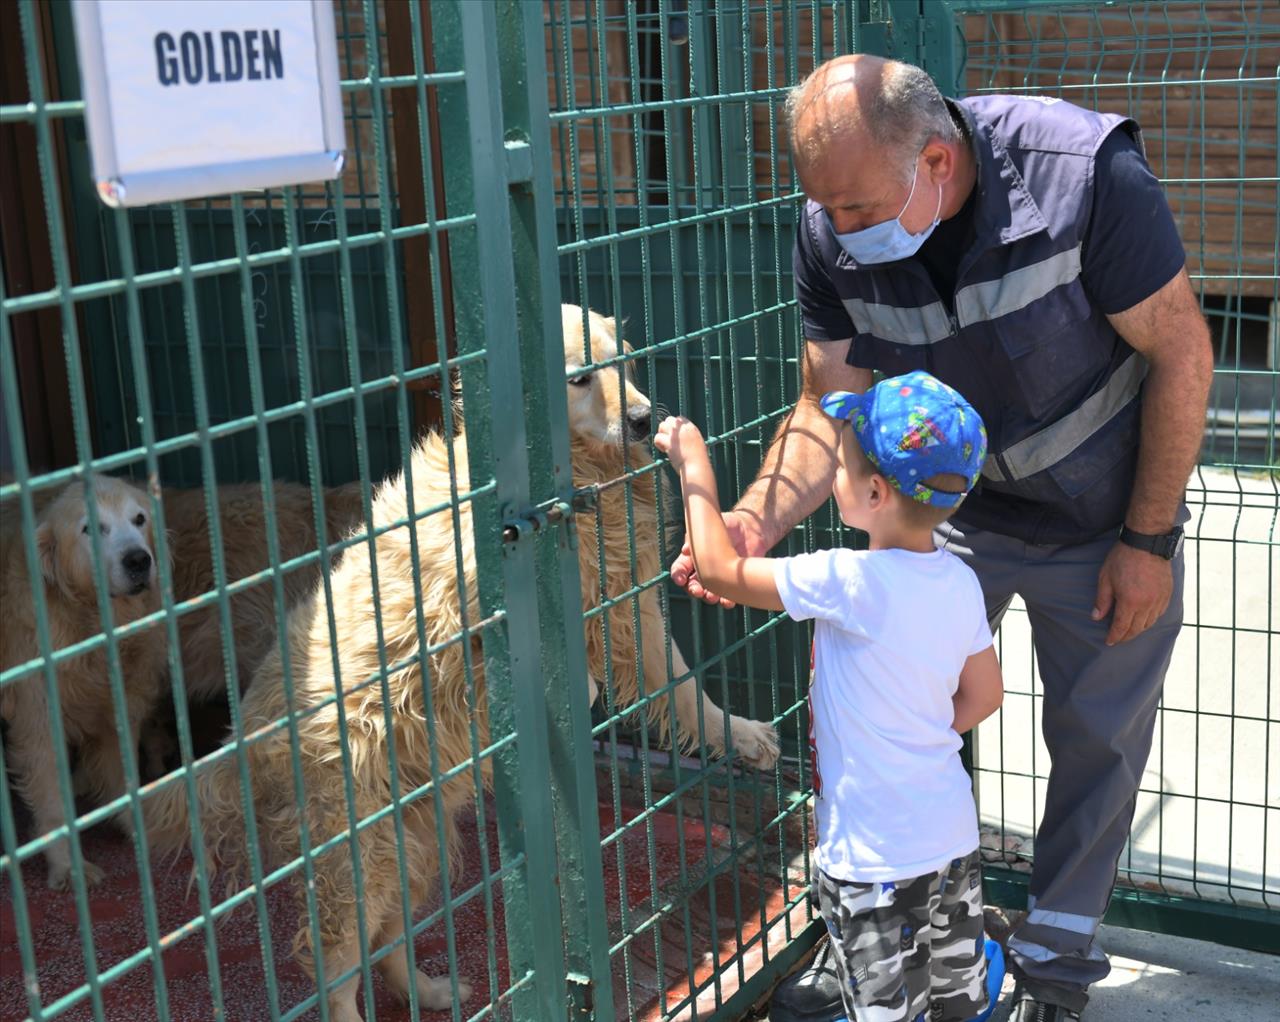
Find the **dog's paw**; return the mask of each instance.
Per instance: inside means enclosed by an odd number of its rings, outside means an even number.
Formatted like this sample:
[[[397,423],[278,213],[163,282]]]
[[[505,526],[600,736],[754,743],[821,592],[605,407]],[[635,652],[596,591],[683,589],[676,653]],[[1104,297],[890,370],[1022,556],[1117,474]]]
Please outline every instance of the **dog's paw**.
[[[733,749],[740,758],[757,769],[771,769],[781,752],[776,729],[767,723],[734,716],[731,720]]]
[[[49,889],[62,892],[70,890],[72,870],[69,863],[59,863],[49,865],[47,884]],[[86,887],[91,888],[95,887],[102,882],[105,877],[105,872],[99,867],[84,859],[83,864],[83,870]]]
[[[453,1004],[453,993],[449,977],[429,977],[419,972],[417,978],[418,994],[423,1006],[433,1010],[449,1009]],[[472,993],[470,984],[461,977],[458,977],[458,999],[460,1004],[470,1000]]]

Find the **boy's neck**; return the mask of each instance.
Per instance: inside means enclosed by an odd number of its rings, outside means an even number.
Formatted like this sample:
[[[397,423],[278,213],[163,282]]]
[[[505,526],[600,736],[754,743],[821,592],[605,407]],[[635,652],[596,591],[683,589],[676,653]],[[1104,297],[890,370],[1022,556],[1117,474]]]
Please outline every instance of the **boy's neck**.
[[[870,551],[889,550],[903,550],[919,553],[930,553],[937,549],[933,536],[932,529],[916,529],[907,527],[899,523],[886,523],[877,529],[875,533],[869,535],[869,547]]]

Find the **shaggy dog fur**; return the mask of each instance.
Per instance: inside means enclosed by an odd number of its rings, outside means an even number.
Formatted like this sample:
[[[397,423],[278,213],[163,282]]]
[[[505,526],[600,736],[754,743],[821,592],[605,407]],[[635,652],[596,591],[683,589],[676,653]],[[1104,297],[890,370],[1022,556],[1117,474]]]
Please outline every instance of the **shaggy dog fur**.
[[[463,592],[468,622],[480,621],[470,503],[460,505],[455,519],[448,509],[419,520],[415,528],[420,571],[414,574],[408,526],[394,529],[376,538],[376,587],[365,548],[352,548],[331,572],[332,626],[319,588],[290,614],[286,629],[297,720],[297,739],[306,792],[301,811],[293,798],[290,735],[272,722],[289,715],[280,651],[273,648],[258,670],[244,700],[244,731],[257,736],[247,747],[258,835],[268,862],[277,864],[299,855],[299,829],[305,824],[312,847],[349,829],[343,760],[355,793],[354,817],[364,819],[393,802],[387,747],[394,742],[402,792],[430,784],[433,768],[441,774],[471,759],[473,723],[482,748],[489,743],[483,652],[478,637],[463,638]],[[648,464],[649,400],[614,369],[595,372],[591,366],[618,353],[614,322],[591,313],[588,364],[585,360],[581,310],[567,305],[563,313],[574,479],[578,486],[614,480],[625,473],[623,433],[630,431],[630,467]],[[346,840],[314,861],[325,986],[362,960],[355,905],[361,900],[371,951],[397,939],[404,931],[395,823],[389,816],[360,831],[359,852],[363,889],[358,893],[350,847]],[[593,526],[582,523],[579,553],[584,610],[633,588],[628,537],[634,534],[638,579],[652,578],[661,571],[652,472],[635,480],[631,519],[621,485],[603,490],[597,512],[603,519],[607,568],[602,587]],[[440,787],[446,848],[438,847],[433,792],[402,805],[409,904],[418,908],[432,895],[443,863],[459,851],[455,815],[477,797],[470,771],[462,770]],[[212,858],[239,879],[247,875],[245,828],[235,759],[225,755],[198,777],[200,821]],[[676,687],[674,695],[679,744],[704,743],[713,753],[725,751],[725,716],[690,678]],[[427,435],[413,450],[411,465],[414,509],[451,504],[450,452],[441,436]],[[635,702],[639,692],[633,603],[626,600],[609,612],[612,677],[618,706]],[[639,596],[645,692],[667,687],[667,631],[654,586]],[[181,848],[189,836],[188,808],[183,787],[171,782],[148,801],[148,834],[162,851]],[[376,965],[391,988],[406,997],[412,982],[424,1006],[439,1008],[450,1004],[450,980],[410,973],[404,952],[395,950]],[[733,749],[748,762],[767,768],[778,757],[777,737],[769,724],[733,717],[728,721]],[[372,526],[378,530],[407,515],[406,478],[397,473],[374,496]],[[330,1016],[337,1022],[359,1022],[355,977],[328,989]],[[599,615],[586,630],[592,699],[606,666],[606,649]],[[465,437],[457,437],[452,452],[457,492],[470,489]],[[305,965],[314,969],[311,930],[304,917],[294,945]],[[426,643],[435,649],[423,674],[416,609],[421,602]],[[669,715],[663,699],[648,705],[653,724],[662,729]],[[381,656],[393,669],[384,684],[360,684],[379,674]],[[468,684],[463,641],[470,641],[475,689]],[[334,698],[336,660],[345,693],[340,708]],[[673,644],[672,667],[678,677],[688,670]],[[294,875],[300,908],[307,894],[300,875]],[[423,686],[430,685],[431,718],[428,722]],[[463,580],[457,578],[455,550],[460,548]],[[381,608],[381,648],[374,600]]]
[[[166,490],[163,496],[165,522],[173,563],[174,600],[179,604],[216,590],[209,522],[203,489]],[[226,583],[230,585],[270,568],[261,483],[218,486],[217,495]],[[184,692],[191,705],[224,699],[229,678],[223,658],[223,628],[219,606],[215,602],[178,617]],[[230,600],[231,641],[239,689],[245,689],[276,638],[276,607],[273,581],[267,579],[237,592]],[[295,483],[274,482],[273,489],[279,562],[284,563],[318,550],[310,488]],[[326,541],[330,544],[342,539],[362,520],[361,487],[358,483],[325,490]],[[159,712],[147,722],[143,742],[149,776],[159,776],[169,755],[176,749],[172,720]],[[313,589],[321,571],[321,560],[282,573],[286,611],[293,608]]]
[[[42,576],[34,581],[44,589],[52,650],[58,650],[97,635],[103,630],[92,571],[90,538],[83,484],[76,481],[38,508],[36,540]],[[125,793],[125,778],[108,677],[106,648],[101,647],[63,662],[57,671],[62,724],[67,742],[78,752],[75,793],[109,800]],[[121,627],[159,609],[149,497],[122,479],[95,475],[92,481],[100,527],[98,546],[106,573],[114,624]],[[19,793],[33,811],[36,833],[43,834],[64,824],[45,679],[40,670],[0,690],[0,713],[9,726],[4,751]],[[0,589],[6,622],[0,632],[0,670],[39,658],[35,602],[22,539],[21,512],[14,501],[0,512]],[[129,725],[136,744],[140,728],[161,693],[166,656],[163,630],[155,625],[118,642]],[[61,840],[45,851],[49,887],[65,890],[70,879],[70,843]],[[87,860],[84,864],[86,882],[92,886],[103,878],[102,870]],[[131,816],[120,812],[114,820],[126,834],[132,834]]]

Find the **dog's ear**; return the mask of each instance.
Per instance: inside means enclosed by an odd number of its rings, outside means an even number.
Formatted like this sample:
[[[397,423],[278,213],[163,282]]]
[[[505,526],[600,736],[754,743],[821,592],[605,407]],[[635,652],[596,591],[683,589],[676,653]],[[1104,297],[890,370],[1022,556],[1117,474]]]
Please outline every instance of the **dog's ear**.
[[[45,521],[40,523],[36,531],[36,542],[42,574],[49,584],[58,584],[58,578],[56,564],[56,539],[53,527],[50,522]]]
[[[627,327],[629,322],[628,318],[624,316],[609,317],[606,321],[610,326],[614,341],[622,351],[629,353],[634,350],[632,345],[624,339],[623,334]]]

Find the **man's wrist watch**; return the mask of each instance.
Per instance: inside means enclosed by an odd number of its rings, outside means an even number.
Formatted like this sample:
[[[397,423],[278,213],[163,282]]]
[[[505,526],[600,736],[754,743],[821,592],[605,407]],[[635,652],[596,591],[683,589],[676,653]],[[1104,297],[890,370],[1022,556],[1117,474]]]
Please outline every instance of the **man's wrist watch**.
[[[1142,533],[1129,529],[1126,525],[1122,525],[1119,536],[1120,542],[1139,550],[1153,554],[1167,560],[1172,560],[1182,548],[1184,537],[1183,529],[1177,525],[1168,533],[1155,535]]]

